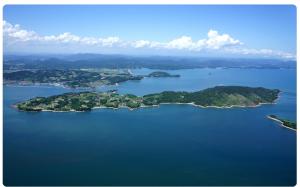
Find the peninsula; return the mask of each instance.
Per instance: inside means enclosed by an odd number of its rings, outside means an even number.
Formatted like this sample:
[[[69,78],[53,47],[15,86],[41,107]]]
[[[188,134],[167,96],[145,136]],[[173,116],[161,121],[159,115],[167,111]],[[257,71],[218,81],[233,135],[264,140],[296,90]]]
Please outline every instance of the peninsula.
[[[56,86],[61,86],[69,88],[86,88],[84,87],[92,88],[103,85],[110,85],[130,80],[141,80],[144,76],[135,76],[125,70],[101,69],[102,70],[94,69],[80,69],[70,70],[48,69],[43,70],[24,70],[12,72],[8,72],[4,73],[4,84],[18,84],[22,85],[43,84],[48,84]]]
[[[297,125],[296,122],[285,119],[282,118],[275,115],[268,115],[267,118],[277,122],[281,124],[282,126],[292,130],[296,130],[297,129]]]
[[[190,104],[201,107],[216,107],[220,108],[241,107],[254,107],[263,104],[271,104],[278,98],[279,90],[275,89],[270,89],[259,87],[254,88],[250,87],[234,86],[218,86],[216,87],[210,88],[195,92],[183,92],[165,91],[160,93],[144,95],[145,96],[137,96],[130,94],[121,95],[115,92],[117,91],[99,92],[82,92],[68,93],[47,97],[38,97],[16,104],[17,108],[22,111],[89,111],[94,108],[124,108],[124,107],[132,109],[142,107],[146,107],[157,106],[161,104]]]
[[[69,88],[93,88],[98,87],[104,85],[111,85],[131,80],[140,80],[146,77],[179,77],[179,75],[172,75],[166,72],[153,72],[148,75],[133,75],[130,70],[118,69],[44,69],[42,70],[24,70],[8,72],[4,72],[4,84],[32,85],[40,84],[44,84],[57,86],[61,86]]]

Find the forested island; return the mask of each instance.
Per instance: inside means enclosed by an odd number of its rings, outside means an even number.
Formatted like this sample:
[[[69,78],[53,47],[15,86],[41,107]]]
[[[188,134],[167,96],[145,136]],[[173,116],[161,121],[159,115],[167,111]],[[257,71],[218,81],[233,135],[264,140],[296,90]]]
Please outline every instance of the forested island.
[[[102,69],[72,69],[68,70],[52,69],[45,69],[43,70],[24,70],[8,72],[4,72],[4,83],[7,84],[30,85],[35,84],[47,84],[57,86],[61,86],[69,88],[93,88],[104,85],[111,85],[123,82],[130,80],[140,80],[146,77],[179,77],[179,75],[172,75],[166,72],[153,72],[148,75],[134,75],[128,70]]]
[[[218,107],[222,108],[237,107],[253,107],[262,104],[271,104],[278,98],[279,90],[277,89],[270,89],[259,87],[254,88],[250,87],[234,86],[218,86],[216,87],[210,88],[195,92],[181,92],[167,91],[159,93],[145,95],[140,97],[130,94],[121,95],[115,92],[117,91],[99,92],[86,92],[68,93],[47,97],[38,97],[16,104],[17,108],[22,111],[89,111],[94,108],[124,108],[124,107],[132,109],[142,107],[146,107],[157,106],[161,104],[190,104],[202,107]]]
[[[180,77],[180,75],[176,75],[178,74],[174,75],[170,74],[166,72],[158,71],[156,71],[151,73],[146,77]]]
[[[295,130],[297,129],[297,125],[296,122],[286,119],[284,119],[275,115],[268,115],[267,117],[272,120],[280,123],[283,127],[287,127],[287,128]]]

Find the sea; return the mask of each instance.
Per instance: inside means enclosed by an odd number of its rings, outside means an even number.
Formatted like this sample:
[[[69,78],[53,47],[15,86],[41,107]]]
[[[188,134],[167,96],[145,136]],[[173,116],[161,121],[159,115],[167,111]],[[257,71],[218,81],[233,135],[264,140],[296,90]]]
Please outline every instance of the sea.
[[[4,85],[3,118],[3,183],[7,186],[26,186],[83,185],[87,186],[130,185],[167,185],[171,186],[194,185],[247,185],[292,186],[296,184],[296,133],[265,117],[270,114],[274,114],[284,118],[296,121],[296,69],[276,69],[204,68],[202,69],[166,70],[172,74],[179,74],[180,78],[145,78],[139,81],[129,81],[112,86],[99,87],[95,91],[103,91],[115,89],[122,94],[129,93],[141,96],[146,94],[164,91],[196,91],[220,85],[236,85],[256,87],[276,88],[281,90],[280,96],[276,103],[249,108],[232,108],[228,109],[208,108],[202,108],[189,105],[179,105],[173,104],[150,108],[142,108],[134,110],[123,109],[96,109],[89,112],[21,112],[12,107],[13,104],[38,96],[48,96],[68,92],[81,91],[64,88],[49,86],[24,86]],[[145,69],[131,69],[135,75],[144,75],[157,70]]]

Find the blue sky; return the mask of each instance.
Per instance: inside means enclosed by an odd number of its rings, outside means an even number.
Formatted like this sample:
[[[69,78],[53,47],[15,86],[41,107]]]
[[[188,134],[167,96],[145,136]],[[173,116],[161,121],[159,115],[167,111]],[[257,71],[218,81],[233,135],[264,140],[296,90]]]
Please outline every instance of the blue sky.
[[[4,51],[11,53],[46,53],[59,53],[63,52],[68,53],[86,52],[101,53],[158,54],[171,54],[209,56],[246,56],[284,58],[294,58],[296,53],[296,8],[292,6],[216,6],[153,6],[90,6],[73,6],[69,5],[49,6],[29,6],[5,5],[4,10]]]

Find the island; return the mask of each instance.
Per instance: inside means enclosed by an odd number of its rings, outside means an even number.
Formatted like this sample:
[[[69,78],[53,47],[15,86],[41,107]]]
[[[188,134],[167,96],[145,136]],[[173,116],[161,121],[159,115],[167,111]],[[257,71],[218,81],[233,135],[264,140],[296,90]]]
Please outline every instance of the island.
[[[296,122],[290,120],[284,119],[275,115],[268,115],[267,118],[277,122],[281,124],[282,126],[292,130],[296,130],[297,128]]]
[[[176,75],[178,74],[174,75],[170,74],[166,72],[160,71],[156,71],[151,73],[146,77],[180,77],[180,75]]]
[[[149,107],[158,106],[161,104],[190,104],[195,106],[204,107],[229,108],[234,107],[254,107],[263,104],[273,104],[277,98],[280,91],[277,89],[270,89],[259,87],[254,88],[250,87],[234,86],[218,86],[194,92],[185,92],[165,91],[160,93],[150,94],[142,96],[138,96],[131,94],[120,95],[115,90],[104,92],[93,92],[89,91],[83,92],[73,92],[47,97],[36,97],[26,101],[16,104],[15,107],[22,111],[89,111],[95,108],[125,108],[133,109],[143,107]]]

